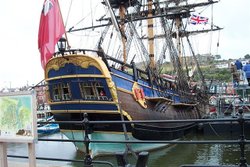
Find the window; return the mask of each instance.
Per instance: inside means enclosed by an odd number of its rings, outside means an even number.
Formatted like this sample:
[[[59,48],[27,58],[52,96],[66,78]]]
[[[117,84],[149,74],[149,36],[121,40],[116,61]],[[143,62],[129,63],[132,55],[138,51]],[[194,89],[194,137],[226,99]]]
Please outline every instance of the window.
[[[108,96],[107,98],[103,85],[99,82],[83,82],[81,83],[80,84],[81,93],[83,98],[83,99],[88,100],[108,100]]]
[[[53,96],[52,96],[54,101],[60,101],[60,97],[59,99],[60,96],[59,93],[59,89],[58,85],[53,85]]]
[[[71,95],[69,85],[68,83],[61,83],[59,84],[54,84],[53,87],[53,94],[52,98],[53,96],[53,101],[64,101],[69,100],[71,99]]]
[[[95,95],[93,87],[91,82],[82,82],[84,83],[80,83],[81,94],[84,99],[87,99],[92,100],[90,99],[95,99]]]
[[[62,89],[61,88],[62,91],[62,100],[70,100],[71,99],[69,86],[68,83],[63,83],[62,85],[61,83]]]

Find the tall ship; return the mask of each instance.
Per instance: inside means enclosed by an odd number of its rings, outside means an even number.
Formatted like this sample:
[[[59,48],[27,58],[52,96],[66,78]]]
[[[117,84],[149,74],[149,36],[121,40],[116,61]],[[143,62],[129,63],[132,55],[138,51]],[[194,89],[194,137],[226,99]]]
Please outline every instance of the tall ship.
[[[73,9],[74,5],[64,1],[52,0],[45,0],[42,12],[39,31],[39,49],[41,53],[41,59],[45,74],[48,102],[56,121],[83,121],[86,115],[89,121],[146,121],[150,123],[132,123],[125,126],[114,124],[90,124],[90,139],[97,140],[172,140],[180,138],[187,133],[194,127],[196,123],[164,123],[164,120],[182,120],[202,118],[208,111],[208,100],[206,83],[198,62],[197,54],[192,47],[190,37],[201,32],[205,33],[221,29],[211,23],[208,29],[195,30],[191,31],[187,27],[195,25],[205,25],[209,23],[208,18],[202,17],[195,13],[196,8],[201,10],[218,2],[211,0],[188,3],[188,0],[124,0],[84,1],[76,5],[77,9]],[[85,128],[83,124],[68,124],[60,123],[60,130],[70,139],[83,140]],[[94,155],[114,153],[125,149],[125,145],[119,144],[110,144],[90,143],[90,149]],[[133,144],[132,149],[136,151],[148,150],[163,146],[166,144],[137,145]],[[195,64],[194,68],[190,68],[184,61],[188,58],[184,48],[189,47],[189,57]],[[66,26],[71,15],[76,23],[72,26]],[[76,142],[77,148],[84,151],[83,143]],[[194,75],[198,76],[198,82],[193,82]],[[88,13],[85,17],[80,9]],[[69,14],[72,10],[77,14]],[[55,53],[55,46],[59,47]],[[63,23],[62,18],[67,18]]]

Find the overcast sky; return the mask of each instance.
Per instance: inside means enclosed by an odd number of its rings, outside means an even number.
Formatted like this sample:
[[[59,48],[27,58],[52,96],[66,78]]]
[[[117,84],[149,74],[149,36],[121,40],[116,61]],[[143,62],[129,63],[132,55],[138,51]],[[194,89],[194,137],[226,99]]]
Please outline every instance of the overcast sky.
[[[0,87],[13,87],[26,85],[28,83],[29,85],[38,83],[40,81],[45,77],[40,62],[40,56],[37,45],[38,31],[41,10],[44,0],[2,0],[0,7],[1,14],[0,17],[1,22],[0,29],[1,53],[0,68]],[[224,59],[245,57],[243,56],[250,53],[250,0],[221,0],[220,3],[214,6],[214,23],[219,26],[224,28],[224,30],[220,32],[220,36],[219,40],[220,44],[217,54],[220,54]],[[64,0],[69,1],[71,0]]]

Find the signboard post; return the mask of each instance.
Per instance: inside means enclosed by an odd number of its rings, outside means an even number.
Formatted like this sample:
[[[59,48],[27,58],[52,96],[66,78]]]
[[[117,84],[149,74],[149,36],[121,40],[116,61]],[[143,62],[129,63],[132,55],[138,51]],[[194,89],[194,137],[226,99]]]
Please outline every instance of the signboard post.
[[[29,161],[29,167],[35,167],[36,165],[35,146],[35,142],[37,138],[37,131],[36,112],[36,108],[35,91],[27,91],[23,92],[18,92],[4,93],[0,94],[0,157],[1,157],[0,161],[1,167],[8,167],[7,158],[7,143],[28,143]]]
[[[7,166],[7,155],[6,157],[7,153],[7,148],[6,143],[2,143],[1,141],[0,146],[0,166],[2,167],[3,165],[3,167]]]

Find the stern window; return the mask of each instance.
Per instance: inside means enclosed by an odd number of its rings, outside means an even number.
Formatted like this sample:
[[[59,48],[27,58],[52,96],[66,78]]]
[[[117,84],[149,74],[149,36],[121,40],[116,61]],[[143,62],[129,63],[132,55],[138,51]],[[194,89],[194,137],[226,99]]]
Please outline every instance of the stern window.
[[[82,97],[83,99],[88,100],[108,100],[108,96],[107,98],[103,85],[99,82],[82,82],[81,84],[80,82],[80,86]]]
[[[62,86],[62,100],[70,100],[71,99],[69,85],[68,83],[63,83]]]
[[[54,101],[60,101],[59,94],[59,89],[57,85],[53,85],[53,96],[52,96]]]
[[[53,87],[53,94],[52,98],[53,96],[53,101],[64,101],[69,100],[71,99],[71,95],[69,87],[69,84],[67,83],[62,83],[58,84],[54,84]]]

